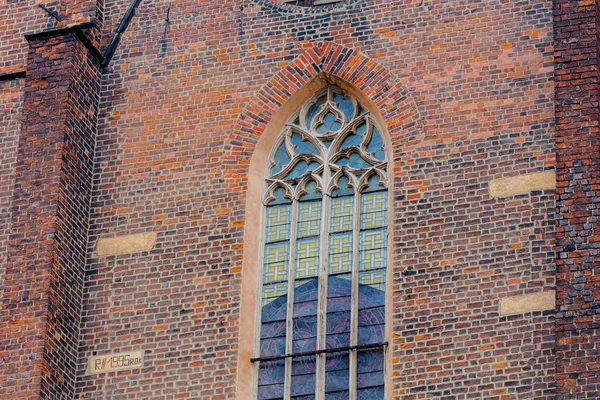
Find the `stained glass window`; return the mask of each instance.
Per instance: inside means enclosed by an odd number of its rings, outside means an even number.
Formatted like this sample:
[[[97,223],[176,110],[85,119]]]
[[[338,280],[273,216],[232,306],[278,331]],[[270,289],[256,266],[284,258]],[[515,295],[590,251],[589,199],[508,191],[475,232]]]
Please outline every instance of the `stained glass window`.
[[[260,334],[257,339],[254,361],[256,376],[255,399],[333,400],[385,399],[384,379],[386,344],[385,298],[388,243],[388,207],[387,168],[385,142],[371,114],[353,97],[337,87],[329,86],[318,93],[290,118],[272,152],[265,185],[262,272],[260,295]]]

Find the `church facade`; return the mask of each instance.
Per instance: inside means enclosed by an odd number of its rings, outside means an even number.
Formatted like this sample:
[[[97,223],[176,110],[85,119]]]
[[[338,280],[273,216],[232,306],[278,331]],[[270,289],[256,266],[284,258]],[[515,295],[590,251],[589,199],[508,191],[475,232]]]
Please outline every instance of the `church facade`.
[[[0,399],[455,399],[600,399],[600,266],[599,262],[600,116],[600,6],[596,1],[412,0],[224,0],[217,2],[178,0],[94,0],[52,2],[0,1]]]

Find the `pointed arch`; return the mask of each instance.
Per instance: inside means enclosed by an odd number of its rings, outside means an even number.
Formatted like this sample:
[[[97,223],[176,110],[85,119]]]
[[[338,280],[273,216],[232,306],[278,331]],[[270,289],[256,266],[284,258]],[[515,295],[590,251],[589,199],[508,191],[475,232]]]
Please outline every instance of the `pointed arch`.
[[[241,171],[237,170],[240,154],[253,154],[249,167],[245,170],[246,184],[246,212],[242,269],[242,300],[240,318],[240,347],[238,367],[237,399],[247,398],[253,386],[251,358],[259,325],[255,317],[258,282],[258,262],[261,251],[258,227],[261,221],[263,185],[270,154],[287,120],[318,91],[329,85],[337,86],[353,96],[367,108],[373,118],[381,128],[387,151],[390,198],[393,198],[393,182],[406,152],[415,147],[423,133],[422,125],[416,105],[409,92],[386,68],[354,49],[328,42],[314,44],[276,75],[255,95],[241,115],[230,135],[226,145],[230,168],[224,172],[225,176],[238,180]],[[393,255],[389,254],[390,265],[394,265]],[[390,235],[397,228],[391,224]],[[390,311],[393,307],[388,307],[388,318]],[[388,206],[393,210],[393,203]]]

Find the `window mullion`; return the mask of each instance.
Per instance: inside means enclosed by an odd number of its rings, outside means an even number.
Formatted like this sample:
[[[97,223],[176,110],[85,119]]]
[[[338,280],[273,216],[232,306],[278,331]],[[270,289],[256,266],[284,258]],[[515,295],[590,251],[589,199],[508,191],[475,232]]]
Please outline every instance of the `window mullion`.
[[[322,195],[321,219],[319,265],[320,265],[319,274],[318,308],[317,337],[317,349],[324,349],[326,346],[327,322],[327,303],[329,248],[330,212],[331,204],[331,198],[327,195]],[[326,375],[325,372],[327,354],[323,353],[317,355],[316,383],[315,400],[324,400],[325,396]],[[325,165],[323,173],[323,190],[326,191],[329,183],[331,173],[327,164]]]
[[[289,258],[288,263],[288,294],[287,301],[286,330],[286,354],[291,354],[293,349],[293,316],[294,296],[295,276],[294,272],[296,259],[296,251],[298,216],[298,202],[295,198],[291,207],[292,208],[290,224]],[[292,365],[293,358],[287,358],[285,361],[285,384],[284,399],[289,400],[291,395]]]
[[[361,196],[359,192],[355,192],[354,197],[353,229],[352,282],[352,289],[351,300],[352,304],[351,311],[351,332],[350,343],[352,347],[358,345],[358,311],[359,289],[359,259],[360,255],[359,251],[360,241],[360,222],[361,200]],[[350,351],[350,372],[349,382],[350,400],[356,400],[357,392],[357,351],[355,349]]]

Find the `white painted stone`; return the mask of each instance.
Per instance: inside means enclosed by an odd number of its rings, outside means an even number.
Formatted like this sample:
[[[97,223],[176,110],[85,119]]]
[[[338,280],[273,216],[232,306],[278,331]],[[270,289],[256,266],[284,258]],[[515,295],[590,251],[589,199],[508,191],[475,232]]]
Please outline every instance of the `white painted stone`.
[[[499,311],[500,315],[508,315],[521,314],[530,312],[552,310],[555,308],[555,291],[546,291],[533,294],[518,296],[504,298],[500,300]]]
[[[134,369],[143,367],[143,363],[144,351],[131,351],[133,352],[116,353],[90,357],[88,361],[88,367],[85,374],[95,374],[118,371]]]
[[[97,248],[97,256],[105,256],[132,253],[150,250],[154,247],[156,240],[156,232],[149,232],[151,233],[146,233],[122,236],[110,238],[103,238],[98,241]]]
[[[539,190],[552,189],[556,188],[556,175],[554,171],[547,171],[543,172],[497,179],[490,181],[489,186],[489,192],[492,197],[501,198],[530,193],[532,191]]]

